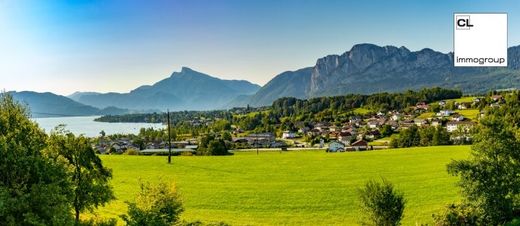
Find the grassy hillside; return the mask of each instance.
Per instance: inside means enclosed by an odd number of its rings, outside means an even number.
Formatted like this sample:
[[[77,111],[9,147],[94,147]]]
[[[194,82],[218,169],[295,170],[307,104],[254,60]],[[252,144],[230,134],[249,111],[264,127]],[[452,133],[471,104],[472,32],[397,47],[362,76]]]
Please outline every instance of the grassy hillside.
[[[216,157],[174,157],[172,165],[166,164],[166,157],[152,156],[102,156],[104,163],[113,170],[114,177],[113,184],[117,200],[98,211],[99,216],[114,217],[126,211],[124,201],[132,200],[138,188],[139,178],[149,181],[175,181],[184,200],[185,212],[182,218],[190,220],[223,221],[236,225],[303,225],[341,225],[358,223],[358,207],[357,190],[367,179],[384,177],[388,179],[404,192],[407,202],[404,225],[431,222],[431,214],[446,204],[458,199],[458,191],[454,184],[457,179],[446,174],[446,164],[452,159],[461,159],[468,156],[470,146],[444,146],[364,152],[342,153],[329,153],[314,151],[277,153],[238,153],[234,156]]]

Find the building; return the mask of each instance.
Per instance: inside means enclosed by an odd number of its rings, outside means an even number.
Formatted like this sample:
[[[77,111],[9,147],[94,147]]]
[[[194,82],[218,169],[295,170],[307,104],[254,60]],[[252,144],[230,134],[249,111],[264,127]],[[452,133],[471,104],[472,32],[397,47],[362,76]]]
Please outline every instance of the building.
[[[284,131],[282,134],[282,138],[285,139],[291,139],[296,137],[296,133],[291,131]]]
[[[358,151],[363,150],[367,150],[368,148],[368,142],[364,140],[359,140],[355,142],[350,146],[355,150]]]
[[[351,141],[353,136],[352,133],[345,131],[343,131],[339,133],[338,137],[338,141],[346,145],[350,145],[350,141]]]
[[[448,132],[453,132],[460,128],[462,128],[466,131],[467,131],[473,127],[475,123],[474,123],[470,121],[451,121],[446,124],[446,128]]]
[[[331,142],[330,144],[329,142],[329,147],[327,148],[327,152],[341,152],[345,151],[345,145],[343,143],[337,142]]]

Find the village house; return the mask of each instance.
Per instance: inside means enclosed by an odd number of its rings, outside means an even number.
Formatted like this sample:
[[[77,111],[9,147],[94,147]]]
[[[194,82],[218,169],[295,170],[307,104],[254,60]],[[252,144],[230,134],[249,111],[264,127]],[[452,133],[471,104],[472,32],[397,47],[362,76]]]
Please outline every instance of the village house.
[[[417,110],[428,110],[429,107],[428,104],[427,104],[424,102],[421,102],[417,103],[417,104],[415,108]]]
[[[446,124],[446,128],[448,132],[453,132],[460,128],[462,128],[466,131],[467,131],[473,127],[476,124],[470,121],[451,121]]]
[[[346,131],[343,131],[339,133],[338,138],[337,140],[342,143],[346,145],[350,145],[350,141],[351,141],[353,136],[352,135],[351,133]]]
[[[438,119],[432,119],[431,122],[431,126],[437,127],[438,126],[442,126],[442,121]]]
[[[497,101],[502,100],[503,99],[502,95],[495,95],[491,96],[491,99],[496,102]]]
[[[364,140],[359,140],[357,141],[353,143],[352,143],[351,147],[352,149],[357,151],[364,150],[368,150],[368,142]]]
[[[343,143],[334,141],[335,142],[331,142],[330,141],[329,146],[326,151],[329,152],[341,152],[345,151],[345,145]]]
[[[428,123],[428,121],[424,119],[414,119],[415,126],[416,125],[419,127],[426,126]]]
[[[377,128],[378,128],[379,124],[380,125],[378,120],[376,119],[369,119],[367,123],[368,127],[372,129]]]
[[[247,136],[243,137],[239,137],[233,138],[233,142],[238,143],[247,143],[252,146],[255,147],[269,147],[272,142],[275,141],[275,136],[271,133],[261,133],[257,134],[251,134]]]
[[[442,110],[440,111],[435,115],[442,117],[446,117],[450,116],[456,112],[449,110]]]
[[[291,131],[283,131],[282,136],[283,139],[291,139],[296,137],[296,133]]]
[[[371,130],[373,131],[368,131],[365,136],[367,139],[372,140],[380,136],[381,135],[379,131],[380,130]]]

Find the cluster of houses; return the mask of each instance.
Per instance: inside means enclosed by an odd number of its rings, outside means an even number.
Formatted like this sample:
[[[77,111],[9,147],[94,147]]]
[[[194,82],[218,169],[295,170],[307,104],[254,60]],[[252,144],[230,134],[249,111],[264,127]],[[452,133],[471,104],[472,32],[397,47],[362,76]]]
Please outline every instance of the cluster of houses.
[[[351,118],[346,122],[339,125],[326,122],[318,122],[304,127],[300,127],[297,131],[283,131],[281,139],[293,139],[305,135],[309,137],[326,137],[330,142],[328,145],[328,151],[369,150],[375,148],[367,143],[376,139],[381,138],[381,128],[385,126],[395,132],[415,126],[421,127],[434,126],[444,126],[448,132],[452,133],[458,131],[467,132],[477,124],[456,111],[470,109],[480,102],[482,98],[474,98],[472,102],[468,103],[459,103],[455,102],[453,106],[456,110],[445,110],[447,105],[446,101],[437,102],[442,110],[432,113],[432,116],[418,118],[419,115],[430,110],[430,105],[423,102],[417,103],[409,113],[399,112],[400,111],[381,112],[365,117],[355,116]],[[502,95],[495,95],[490,98],[493,102],[489,104],[492,107],[498,106],[503,99]],[[485,113],[480,112],[481,116]]]
[[[295,122],[296,131],[283,131],[278,139],[273,133],[256,133],[240,136],[244,131],[233,125],[234,133],[232,140],[236,148],[284,148],[290,143],[296,147],[310,147],[309,143],[303,142],[299,138],[304,137],[321,140],[318,146],[332,152],[344,151],[367,150],[381,147],[372,147],[368,142],[381,138],[383,129],[387,136],[389,128],[393,133],[415,126],[421,127],[434,126],[444,126],[448,132],[468,131],[476,124],[456,111],[475,108],[483,99],[475,97],[471,103],[449,103],[442,101],[436,102],[441,110],[432,111],[431,106],[427,103],[421,102],[412,107],[411,111],[391,111],[352,117],[347,121],[340,124],[335,124],[327,122],[319,122],[309,123]],[[133,149],[153,153],[166,150],[168,145],[165,141],[149,142],[145,144],[136,145],[128,138],[123,137],[116,140],[101,140],[95,147],[99,153],[122,153],[129,149]],[[197,138],[179,142],[174,142],[173,147],[177,150],[197,150]],[[192,126],[207,125],[211,124],[212,120],[204,118],[199,118],[189,121]],[[503,99],[502,95],[493,95],[489,104],[492,107],[499,106]],[[323,144],[325,140],[329,141],[327,145]],[[290,139],[294,142],[284,142]],[[422,114],[427,116],[419,117]],[[480,111],[480,115],[485,114]],[[424,112],[432,112],[427,114]]]
[[[93,148],[100,154],[120,154],[124,153],[128,150],[136,150],[142,153],[154,153],[160,150],[164,152],[168,150],[168,142],[164,141],[147,142],[142,148],[142,146],[133,142],[130,138],[126,137],[121,137],[113,140],[105,139],[100,139],[97,144],[95,144]],[[182,150],[186,150],[195,151],[197,148],[198,139],[191,139],[184,141],[178,141],[172,142],[172,148],[176,151]]]

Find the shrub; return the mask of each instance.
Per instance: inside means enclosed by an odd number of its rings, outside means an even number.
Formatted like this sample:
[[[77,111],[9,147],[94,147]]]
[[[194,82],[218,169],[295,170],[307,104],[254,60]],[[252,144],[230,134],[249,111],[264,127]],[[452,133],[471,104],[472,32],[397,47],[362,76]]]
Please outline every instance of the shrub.
[[[121,216],[128,226],[168,226],[173,224],[179,222],[179,216],[183,210],[182,203],[173,184],[160,183],[155,185],[151,185],[148,183],[141,183],[141,189],[136,198],[135,202],[131,203],[128,203],[128,214]]]
[[[391,183],[384,179],[383,178],[381,183],[373,180],[368,181],[362,189],[360,189],[360,198],[362,211],[365,215],[363,224],[368,225],[377,225],[388,226],[399,225],[402,218],[405,206],[405,202],[403,193],[396,191]]]
[[[433,218],[435,225],[442,226],[471,225],[479,225],[478,219],[480,214],[477,214],[475,208],[467,204],[451,204],[446,207],[439,215],[433,215]]]
[[[82,221],[77,225],[80,226],[116,226],[117,224],[117,220],[114,218],[110,218],[108,219],[91,219]]]
[[[134,149],[127,149],[124,154],[127,155],[139,155],[139,151],[138,151]]]

